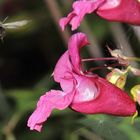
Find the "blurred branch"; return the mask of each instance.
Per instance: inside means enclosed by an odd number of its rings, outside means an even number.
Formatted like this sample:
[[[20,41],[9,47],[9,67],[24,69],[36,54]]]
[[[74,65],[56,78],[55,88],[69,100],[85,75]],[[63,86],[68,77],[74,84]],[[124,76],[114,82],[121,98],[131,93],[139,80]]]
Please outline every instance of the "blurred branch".
[[[10,108],[7,102],[3,93],[1,85],[0,86],[0,114],[3,114],[0,116],[5,116],[3,117],[7,116],[7,115],[10,111],[9,112]]]
[[[132,26],[133,29],[140,43],[140,27],[138,26]]]
[[[66,28],[64,32],[62,32],[62,31],[58,23],[59,23],[60,18],[63,17],[63,16],[60,11],[61,11],[59,7],[57,2],[55,1],[57,0],[44,0],[46,4],[46,5],[49,9],[53,19],[56,25],[63,40],[66,46],[67,46],[70,35],[70,33]]]
[[[90,41],[91,47],[88,47],[89,51],[90,54],[95,57],[102,57],[103,55],[101,50],[101,46],[100,46],[98,41],[97,40],[97,39],[93,33],[91,31],[90,27],[87,22],[85,19],[81,25],[80,29],[82,30],[80,31],[83,31],[87,34]]]
[[[13,131],[15,128],[21,116],[21,113],[15,113],[10,119],[6,125],[5,125],[3,129],[3,133],[6,137],[6,140],[16,140],[15,135],[14,137]]]
[[[114,37],[116,43],[119,49],[120,49],[128,56],[134,56],[134,53],[132,48],[129,42],[123,29],[121,24],[119,23],[112,23],[110,24],[111,26],[111,30]],[[138,64],[136,62],[132,62],[132,64],[136,67],[138,67]]]

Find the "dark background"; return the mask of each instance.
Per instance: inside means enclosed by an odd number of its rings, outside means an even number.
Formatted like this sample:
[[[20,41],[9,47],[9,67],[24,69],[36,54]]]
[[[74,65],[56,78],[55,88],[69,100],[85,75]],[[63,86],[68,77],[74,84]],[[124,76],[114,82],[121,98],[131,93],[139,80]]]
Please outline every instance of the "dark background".
[[[16,30],[6,30],[6,35],[3,41],[0,42],[0,140],[76,140],[116,140],[120,139],[125,140],[140,140],[140,120],[138,116],[133,125],[131,123],[131,118],[124,118],[102,115],[85,115],[74,112],[69,109],[62,111],[55,110],[45,124],[42,133],[31,131],[27,127],[27,120],[33,110],[36,106],[37,101],[42,94],[52,88],[58,89],[59,85],[54,82],[51,76],[55,65],[57,61],[67,48],[67,43],[68,39],[72,33],[69,27],[63,32],[61,32],[58,22],[59,19],[70,11],[72,0],[31,0],[27,1],[23,0],[0,0],[0,20],[2,21],[7,17],[6,23],[22,20],[27,20],[31,21],[27,25]],[[122,50],[126,55],[139,57],[140,53],[139,49],[140,45],[140,28],[124,24],[114,23],[109,23],[94,14],[92,15],[88,15],[82,23],[80,27],[77,31],[87,32],[91,45],[82,52],[83,57],[103,57],[110,56],[106,46],[108,46],[113,49],[118,48]],[[140,78],[138,77],[134,77],[130,75],[127,81],[127,91],[136,84],[139,84]],[[108,62],[94,63],[89,62],[85,65],[87,68],[94,67],[98,65],[109,64]],[[100,70],[96,72],[102,76],[106,75],[105,71]],[[135,67],[139,68],[139,63],[132,63]]]

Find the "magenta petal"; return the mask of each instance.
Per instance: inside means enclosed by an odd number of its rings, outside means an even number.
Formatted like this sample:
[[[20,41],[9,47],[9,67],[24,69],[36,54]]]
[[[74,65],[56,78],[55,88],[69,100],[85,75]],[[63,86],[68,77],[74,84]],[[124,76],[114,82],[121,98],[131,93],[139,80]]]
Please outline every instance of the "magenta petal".
[[[79,0],[73,3],[73,10],[68,16],[61,19],[59,23],[63,31],[67,24],[71,24],[73,30],[77,29],[86,14],[87,14],[93,13],[95,11],[98,15],[107,20],[112,21],[122,22],[136,25],[140,25],[140,1],[138,0]]]
[[[72,90],[74,86],[74,81],[73,72],[80,74],[82,73],[81,66],[81,61],[79,52],[80,48],[88,44],[87,36],[83,33],[76,33],[78,34],[74,34],[70,39],[68,45],[68,51],[65,52],[61,57],[57,63],[53,73],[54,75],[54,80],[57,82],[59,82],[63,90],[68,92]]]
[[[98,79],[93,78],[92,80],[95,82],[96,81],[97,86],[99,90],[98,96],[96,98],[89,101],[73,102],[70,107],[76,111],[83,113],[90,114],[100,114],[98,113],[105,114],[110,114],[120,116],[132,116],[136,112],[136,108],[135,103],[125,92],[114,85],[105,80],[105,79],[98,77]]]
[[[61,82],[62,79],[64,79],[64,77],[69,77],[71,79],[72,78],[71,74],[72,70],[71,64],[69,58],[69,54],[67,50],[60,58],[58,61],[56,65],[53,73],[54,79],[56,82]]]
[[[114,7],[111,8],[108,3],[112,3],[113,0],[110,0],[107,2],[97,10],[97,14],[101,16],[102,18],[112,21],[116,21],[121,22],[128,23],[136,25],[140,25],[140,2],[137,0],[116,0],[114,1],[119,1],[120,4],[118,6]]]
[[[62,88],[64,92],[71,92],[74,87],[74,81],[72,71],[72,67],[70,62],[69,57],[68,51],[66,51],[60,58],[56,65],[53,73],[54,77],[54,80],[59,83],[60,83],[61,87]]]
[[[100,90],[98,87],[98,84],[95,82],[98,80],[98,76],[96,74],[95,77],[93,74],[92,77],[88,76],[90,77],[86,76],[80,76],[76,75],[78,76],[75,75],[75,77],[77,81],[76,91],[74,92],[76,92],[72,102],[73,103],[85,102],[90,101],[95,99],[99,96]],[[94,76],[94,80],[93,79]]]
[[[77,15],[73,12],[72,11],[69,15],[68,13],[68,16],[60,19],[59,24],[62,30],[63,32],[64,30],[66,25],[70,22],[72,18],[76,16]]]
[[[76,80],[74,79],[63,79],[65,80],[61,80],[60,84],[62,89],[63,89],[64,92],[71,92],[73,88],[74,89],[76,85]]]
[[[30,117],[28,121],[28,128],[29,126],[31,130],[34,130],[41,131],[42,126],[43,124],[47,119],[50,115],[53,109],[57,109],[62,110],[68,107],[71,103],[73,99],[74,93],[75,92],[67,93],[67,94],[61,91],[55,90],[51,90],[51,91],[46,93],[45,95],[41,96],[38,102],[37,107],[36,109]]]
[[[59,23],[63,31],[65,27],[68,23],[70,23],[72,27],[72,31],[73,30],[77,29],[83,19],[86,14],[89,14],[93,12],[98,9],[99,6],[103,4],[106,0],[95,0],[97,1],[89,0],[79,0],[81,1],[77,1],[73,3],[73,10],[68,16],[61,19]]]
[[[89,44],[87,37],[84,33],[76,33],[78,34],[74,34],[70,39],[68,44],[68,48],[71,61],[71,62],[73,66],[74,71],[78,73],[79,74],[83,73],[82,72],[81,67],[81,63],[80,54],[79,54],[80,52],[80,48],[84,47],[85,45]]]

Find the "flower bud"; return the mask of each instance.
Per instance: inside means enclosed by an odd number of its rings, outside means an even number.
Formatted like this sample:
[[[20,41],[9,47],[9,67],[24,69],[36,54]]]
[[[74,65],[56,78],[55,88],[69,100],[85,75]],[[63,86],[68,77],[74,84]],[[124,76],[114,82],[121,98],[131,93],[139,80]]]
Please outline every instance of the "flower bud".
[[[125,85],[127,76],[127,71],[122,71],[116,68],[112,70],[112,73],[111,71],[108,75],[107,73],[106,79],[111,83],[117,86],[118,88],[123,89]]]
[[[130,91],[135,101],[137,101],[140,106],[140,83],[139,85],[135,85],[131,90],[132,91]]]

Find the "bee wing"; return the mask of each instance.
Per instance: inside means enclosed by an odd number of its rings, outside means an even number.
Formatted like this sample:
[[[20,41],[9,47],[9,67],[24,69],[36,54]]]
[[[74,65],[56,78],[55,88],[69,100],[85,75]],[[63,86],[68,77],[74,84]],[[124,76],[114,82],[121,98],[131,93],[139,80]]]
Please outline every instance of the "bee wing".
[[[7,29],[16,29],[21,27],[25,25],[30,21],[28,20],[21,20],[23,21],[18,21],[14,22],[6,23],[3,24],[3,27]]]

